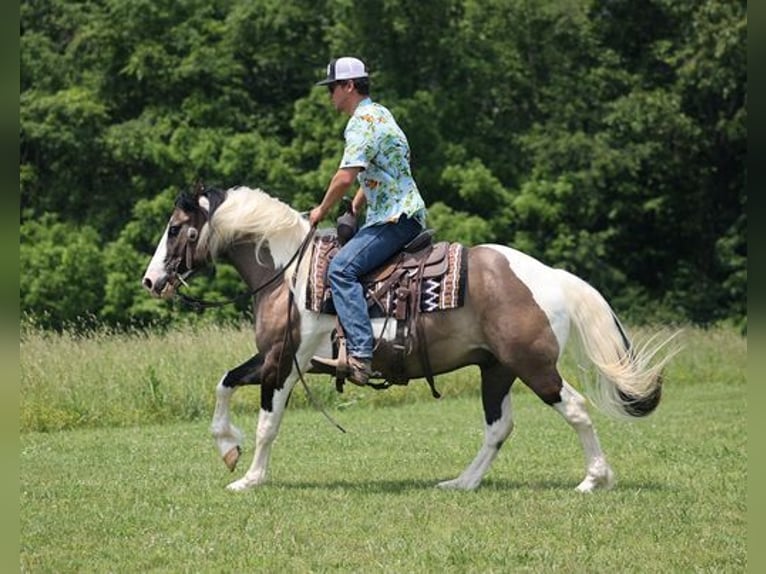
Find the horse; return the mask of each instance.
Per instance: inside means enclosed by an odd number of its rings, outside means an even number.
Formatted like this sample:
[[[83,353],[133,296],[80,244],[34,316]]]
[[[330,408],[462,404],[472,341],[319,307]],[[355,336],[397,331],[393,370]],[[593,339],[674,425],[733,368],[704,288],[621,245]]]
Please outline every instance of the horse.
[[[463,306],[418,316],[425,336],[405,358],[403,367],[410,380],[426,376],[416,346],[427,345],[433,374],[443,374],[472,364],[479,367],[485,438],[476,456],[456,478],[436,483],[440,488],[476,490],[514,428],[511,387],[518,378],[544,403],[560,414],[578,435],[585,458],[585,476],[575,489],[582,492],[613,488],[616,476],[606,459],[587,409],[586,396],[602,411],[616,418],[636,420],[655,411],[662,396],[663,368],[673,355],[666,346],[675,337],[656,334],[637,347],[604,297],[589,283],[566,270],[553,268],[511,247],[495,244],[466,246],[467,278]],[[256,355],[223,374],[215,389],[216,401],[210,431],[226,466],[233,472],[242,453],[242,432],[231,423],[230,403],[235,390],[246,385],[261,385],[260,405],[252,464],[242,477],[227,485],[230,491],[243,491],[266,482],[271,448],[279,430],[289,395],[302,374],[311,369],[311,356],[332,356],[331,334],[337,325],[335,316],[306,309],[309,258],[297,255],[305,251],[312,229],[305,215],[259,188],[236,186],[225,190],[201,187],[179,195],[165,230],[143,276],[142,285],[153,297],[172,298],[190,275],[220,260],[229,260],[251,291]],[[563,378],[557,367],[573,329],[593,372],[582,393]],[[392,341],[395,325],[383,318],[372,319],[376,342]],[[372,370],[383,373],[387,367],[376,348]]]

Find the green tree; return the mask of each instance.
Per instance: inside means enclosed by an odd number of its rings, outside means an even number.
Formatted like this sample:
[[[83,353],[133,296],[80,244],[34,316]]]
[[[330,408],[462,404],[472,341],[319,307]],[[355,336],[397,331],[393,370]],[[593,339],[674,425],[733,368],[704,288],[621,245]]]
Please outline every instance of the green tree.
[[[20,12],[20,220],[28,235],[23,257],[61,259],[63,246],[35,227],[41,223],[68,236],[81,229],[91,243],[107,245],[81,282],[91,293],[93,315],[112,324],[161,324],[172,317],[173,307],[147,298],[138,283],[177,192],[198,179],[223,187],[243,184],[262,188],[304,211],[318,201],[339,161],[346,118],[332,109],[325,90],[314,86],[329,58],[351,52],[365,58],[372,72],[373,96],[393,109],[410,140],[415,176],[431,209],[430,222],[444,239],[508,243],[548,262],[580,273],[637,321],[652,317],[709,323],[730,318],[746,323],[746,2],[710,0],[683,4],[669,0],[480,0],[322,2],[263,0],[23,1]],[[82,296],[64,284],[48,282],[34,297],[22,286],[24,311],[56,314],[56,325],[83,311]],[[241,285],[223,263],[215,280],[198,277],[192,289],[209,297],[233,296]],[[201,320],[230,318],[247,311],[242,308],[204,314]]]
[[[103,302],[103,260],[98,233],[92,228],[59,221],[54,214],[46,214],[39,219],[27,221],[21,225],[19,258],[20,278],[20,302],[23,313],[31,316],[43,327],[58,329],[70,326],[81,327],[92,325]]]

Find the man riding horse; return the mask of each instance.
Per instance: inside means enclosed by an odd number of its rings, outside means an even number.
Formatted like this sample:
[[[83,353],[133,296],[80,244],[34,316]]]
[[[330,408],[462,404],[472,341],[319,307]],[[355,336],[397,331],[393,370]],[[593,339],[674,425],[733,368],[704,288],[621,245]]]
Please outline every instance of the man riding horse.
[[[317,225],[346,193],[355,180],[360,184],[352,202],[352,212],[357,215],[366,204],[365,224],[339,251],[330,264],[328,276],[336,312],[346,338],[348,365],[340,364],[338,360],[314,356],[313,361],[348,373],[349,380],[361,386],[366,385],[372,373],[373,333],[361,281],[362,277],[381,265],[399,251],[424,229],[426,213],[424,201],[411,174],[409,145],[405,135],[387,108],[371,100],[369,93],[369,76],[365,64],[355,57],[341,57],[330,62],[327,68],[327,78],[317,83],[328,87],[333,106],[339,111],[351,116],[345,128],[345,148],[338,170],[332,178],[321,203],[311,210],[309,217],[311,225]]]

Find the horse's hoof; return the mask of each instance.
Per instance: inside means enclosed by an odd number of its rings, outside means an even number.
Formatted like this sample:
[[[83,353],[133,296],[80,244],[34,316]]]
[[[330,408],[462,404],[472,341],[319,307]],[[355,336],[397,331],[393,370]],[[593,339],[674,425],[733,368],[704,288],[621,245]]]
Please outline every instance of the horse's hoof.
[[[241,446],[235,446],[228,451],[223,457],[224,462],[230,472],[234,471],[241,454]]]
[[[245,476],[227,485],[226,489],[231,492],[241,492],[249,490],[262,484],[265,482],[265,477],[261,476],[249,477],[246,474]]]
[[[449,480],[438,483],[436,486],[441,489],[450,490],[463,490],[468,491],[475,490],[479,485],[478,483],[474,484],[469,484],[465,481],[459,478]]]
[[[589,493],[598,490],[611,490],[615,484],[614,472],[610,469],[608,469],[603,475],[595,477],[588,476],[580,483],[576,489],[578,492]]]
[[[243,479],[239,479],[227,485],[226,489],[231,492],[242,492],[250,488],[248,482]]]

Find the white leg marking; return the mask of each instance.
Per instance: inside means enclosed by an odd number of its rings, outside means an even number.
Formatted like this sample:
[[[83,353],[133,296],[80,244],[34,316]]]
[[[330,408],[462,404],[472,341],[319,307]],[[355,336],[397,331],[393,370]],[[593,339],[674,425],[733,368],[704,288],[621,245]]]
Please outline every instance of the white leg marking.
[[[283,388],[275,391],[272,400],[272,411],[267,411],[261,408],[259,412],[256,434],[254,457],[250,467],[243,477],[227,485],[228,490],[237,492],[246,490],[266,482],[271,446],[278,433],[289,395],[298,380],[297,370],[293,367],[286,379]],[[302,315],[302,325],[301,342],[296,358],[304,374],[311,357],[315,354],[317,347],[335,323],[324,316],[309,313],[308,315]],[[323,320],[326,327],[324,331],[315,327],[321,323],[317,317]],[[304,333],[303,329],[309,330],[314,327],[314,331]],[[305,293],[305,289],[298,289],[299,293]]]
[[[273,411],[260,410],[257,425],[254,457],[250,467],[243,477],[229,484],[226,488],[231,491],[243,491],[264,483],[267,478],[267,473],[270,454],[272,444],[277,435],[282,420],[289,391],[296,382],[292,374],[287,380],[293,379],[291,383],[286,383],[285,388],[275,391],[273,399]]]
[[[236,427],[231,424],[230,415],[230,404],[231,398],[237,387],[227,387],[223,385],[224,376],[216,387],[216,402],[213,419],[210,427],[210,431],[214,438],[220,454],[223,458],[233,449],[237,449],[241,448],[242,438],[242,434]],[[237,456],[232,462],[231,471],[236,463]]]
[[[437,487],[449,489],[472,490],[477,488],[498,454],[500,447],[512,432],[513,426],[511,399],[510,391],[503,400],[501,406],[501,418],[490,425],[485,425],[485,436],[483,444],[473,461],[469,465],[457,478],[439,483]]]
[[[582,395],[564,380],[561,395],[561,402],[553,406],[575,430],[579,436],[584,452],[586,464],[586,476],[576,489],[581,492],[591,492],[597,488],[610,489],[615,484],[614,474],[607,462],[591,420],[586,409],[586,401]]]

